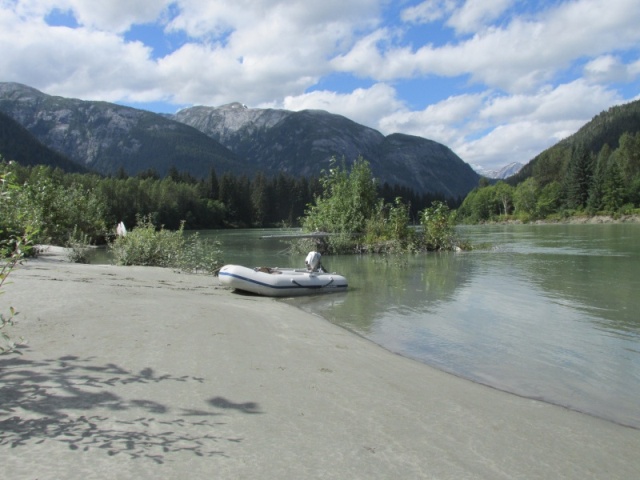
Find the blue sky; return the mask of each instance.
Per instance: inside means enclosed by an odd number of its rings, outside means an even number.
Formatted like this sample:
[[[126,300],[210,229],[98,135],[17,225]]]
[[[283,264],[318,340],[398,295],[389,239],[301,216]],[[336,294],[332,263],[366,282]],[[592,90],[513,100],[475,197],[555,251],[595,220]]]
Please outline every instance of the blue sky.
[[[190,105],[217,106],[236,101],[253,108],[322,109],[337,113],[387,134],[398,132],[425,137],[446,144],[470,165],[496,170],[512,161],[526,163],[543,150],[572,133],[604,109],[640,98],[640,7],[637,0],[359,0],[303,0],[217,0],[0,0],[0,80],[24,83],[48,94],[91,100],[103,100],[159,112],[173,112]]]

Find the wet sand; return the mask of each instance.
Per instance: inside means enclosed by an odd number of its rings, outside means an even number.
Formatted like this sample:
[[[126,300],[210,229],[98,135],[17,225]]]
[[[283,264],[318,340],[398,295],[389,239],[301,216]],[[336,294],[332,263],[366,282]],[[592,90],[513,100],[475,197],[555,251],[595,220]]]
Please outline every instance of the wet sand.
[[[0,356],[0,463],[6,478],[71,479],[139,478],[246,479],[410,479],[625,479],[640,478],[640,431],[541,402],[511,395],[452,376],[389,352],[322,319],[272,299],[231,293],[210,276],[184,274],[161,268],[69,264],[58,255],[44,255],[13,271],[0,299],[2,314],[12,305],[20,312],[10,333],[28,340],[20,355]]]

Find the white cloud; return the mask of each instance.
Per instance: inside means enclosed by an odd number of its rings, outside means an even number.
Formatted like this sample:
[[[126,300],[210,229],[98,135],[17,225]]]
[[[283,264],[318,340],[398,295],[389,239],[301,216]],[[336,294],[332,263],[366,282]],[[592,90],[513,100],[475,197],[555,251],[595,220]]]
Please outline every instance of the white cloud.
[[[446,25],[454,29],[461,34],[473,33],[482,29],[496,19],[512,6],[515,0],[426,0],[417,5],[405,8],[401,13],[401,19],[405,22],[417,24],[426,24],[446,19]]]
[[[88,27],[113,32],[125,32],[134,24],[141,24],[155,21],[172,0],[112,0],[106,1],[84,0],[67,0],[79,23]]]
[[[380,83],[366,89],[359,88],[348,94],[341,94],[330,91],[316,91],[297,96],[289,96],[285,98],[282,107],[289,110],[319,109],[342,115],[359,123],[379,130],[378,119],[403,108],[403,104],[397,97],[396,91],[388,85]]]
[[[489,99],[478,115],[478,125],[493,126],[490,132],[475,139],[469,137],[456,146],[456,152],[468,162],[499,167],[514,161],[526,163],[543,150],[574,133],[597,114],[613,105],[622,103],[622,98],[615,92],[599,85],[593,85],[581,80],[551,88],[544,88],[532,95],[499,96]]]
[[[458,33],[472,33],[481,29],[486,25],[500,16],[506,10],[511,6],[514,0],[467,0],[460,9],[454,11],[447,24],[453,27]]]
[[[22,18],[32,18],[43,17],[56,10],[63,12],[71,12],[79,24],[87,28],[113,32],[123,32],[129,29],[131,25],[156,21],[161,14],[172,0],[112,0],[106,1],[84,0],[19,0],[14,7],[16,11]]]
[[[401,19],[406,22],[413,23],[429,23],[440,20],[451,13],[456,7],[456,0],[426,0],[417,5],[404,9],[401,13]]]
[[[250,0],[238,0],[234,2],[225,2],[221,0],[200,1],[196,0],[178,0],[179,13],[169,23],[166,29],[176,31],[183,31],[189,36],[193,38],[205,37],[214,38],[235,30],[246,28],[257,19],[264,18],[267,10],[265,3],[258,0],[249,5]]]
[[[637,0],[577,0],[540,13],[537,18],[520,18],[516,16],[504,27],[493,27],[484,29],[468,39],[438,47],[425,45],[415,50],[394,46],[389,31],[379,30],[359,40],[350,51],[335,58],[334,65],[340,70],[383,81],[427,75],[457,76],[468,75],[476,82],[513,93],[532,91],[551,80],[559,73],[569,68],[576,59],[604,54],[613,49],[635,48],[640,41],[640,10],[637,6]]]
[[[225,49],[191,43],[185,45],[174,53],[158,60],[158,73],[165,79],[164,84],[166,89],[172,93],[174,100],[178,103],[192,103],[214,105],[238,101],[251,105],[262,103],[267,99],[282,98],[288,93],[295,92],[301,93],[318,80],[318,72],[313,75],[297,62],[287,62],[285,58],[276,53],[272,56],[238,58]],[[277,64],[281,68],[272,68]]]
[[[481,138],[462,143],[451,148],[468,163],[477,164],[490,169],[498,169],[512,162],[526,163],[542,151],[568,135],[575,132],[584,122],[567,121],[553,122],[522,121],[499,125]],[[567,132],[561,136],[557,132]]]
[[[367,25],[377,22],[380,2],[376,0],[355,0],[347,2],[340,0],[329,0],[311,3],[303,0],[238,0],[231,2],[224,0],[177,0],[179,12],[169,25],[168,29],[184,31],[193,38],[204,37],[211,38],[236,33],[252,38],[251,44],[255,47],[260,47],[264,42],[271,44],[279,39],[279,44],[286,47],[294,46],[286,43],[289,39],[287,33],[293,31],[297,34],[296,43],[304,43],[304,32],[317,32],[324,29],[326,35],[334,35],[334,41],[340,41],[342,36],[351,34],[351,27],[359,25]]]
[[[302,93],[331,69],[328,62],[342,43],[349,43],[356,31],[378,21],[378,0],[357,0],[350,2],[331,0],[318,5],[303,1],[242,1],[236,2],[179,0],[172,10],[173,17],[167,27],[175,32],[183,31],[192,39],[161,59],[154,59],[152,49],[137,42],[126,42],[121,33],[132,25],[168,15],[164,8],[169,2],[139,1],[126,8],[122,0],[100,3],[93,11],[89,0],[25,0],[0,10],[0,20],[6,16],[0,36],[0,45],[11,45],[0,60],[6,74],[3,79],[20,81],[54,94],[80,96],[90,99],[113,100],[168,99],[181,104],[196,103],[219,104],[237,100],[251,105]],[[49,27],[43,18],[54,9],[73,12],[83,26],[79,28]]]
[[[25,20],[5,13],[0,18],[0,45],[10,45],[12,48],[2,48],[3,53],[0,57],[0,69],[3,73],[3,80],[21,82],[37,88],[47,89],[47,93],[67,96],[115,101],[131,97],[133,92],[142,95],[151,90],[156,90],[153,72],[154,64],[149,60],[150,49],[138,42],[126,43],[118,35],[88,30],[84,28],[49,27],[39,20]]]
[[[405,110],[392,113],[382,118],[379,123],[380,130],[386,134],[397,132],[420,136],[434,140],[450,146],[459,142],[461,137],[468,133],[468,124],[473,123],[478,111],[482,106],[483,94],[472,95],[466,94],[452,97],[430,106],[421,111],[411,111]]]
[[[598,112],[617,102],[622,102],[621,98],[612,91],[597,85],[591,85],[581,79],[567,84],[561,84],[554,88],[548,86],[532,94],[524,95],[501,96],[492,98],[482,110],[479,116],[487,121],[496,122],[517,121],[534,117],[538,121],[555,121],[568,118],[579,119],[589,118],[594,112]]]
[[[384,55],[378,50],[378,44],[384,43],[392,37],[386,29],[379,29],[370,34],[366,35],[356,42],[349,52],[343,55],[338,55],[331,60],[332,67],[337,71],[346,72],[350,72],[362,77],[368,77],[380,80],[384,80],[387,78],[397,78],[398,74],[389,74],[390,67],[389,63],[391,58],[397,59],[401,56],[400,49],[389,51]],[[411,55],[407,47],[406,54]],[[403,76],[410,76],[406,74]]]
[[[454,96],[430,106],[421,111],[400,110],[380,119],[379,128],[385,134],[400,132],[425,137],[442,143],[450,147],[467,163],[480,164],[487,168],[499,168],[511,162],[526,163],[543,150],[575,132],[595,115],[615,104],[621,103],[622,99],[618,94],[601,86],[579,80],[554,87],[547,86],[532,94],[500,95],[488,91],[483,93]]]
[[[378,21],[378,2],[373,0],[358,0],[351,2],[332,0],[318,4],[311,4],[305,1],[239,1],[232,4],[222,1],[203,2],[192,0],[179,0],[180,12],[167,27],[171,30],[183,30],[192,37],[208,37],[207,41],[188,44],[159,61],[161,73],[173,86],[176,100],[182,103],[206,103],[215,105],[236,100],[253,105],[299,95],[318,81],[320,76],[330,72],[329,60],[344,42],[350,44],[355,31]]]
[[[171,2],[171,0],[137,0],[132,2],[131,0],[113,0],[98,2],[91,0],[71,0],[79,21],[85,25],[113,32],[123,32],[129,29],[132,24],[142,24],[152,22],[159,18],[165,9]]]
[[[633,77],[633,67],[625,65],[618,57],[608,54],[596,58],[586,64],[584,69],[585,77],[590,81],[596,83],[605,84],[611,82],[625,82],[630,81]]]

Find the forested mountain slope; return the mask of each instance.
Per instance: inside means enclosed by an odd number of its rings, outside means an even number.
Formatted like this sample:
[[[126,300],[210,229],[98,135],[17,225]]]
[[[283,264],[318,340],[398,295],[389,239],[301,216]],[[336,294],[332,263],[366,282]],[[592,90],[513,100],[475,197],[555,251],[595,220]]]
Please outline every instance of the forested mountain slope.
[[[480,222],[514,217],[519,220],[567,218],[576,215],[610,215],[615,216],[636,214],[640,203],[640,101],[636,101],[611,108],[595,117],[574,134],[541,153],[530,162],[516,175],[502,182],[475,189],[467,196],[458,211],[459,219],[471,222]]]
[[[6,161],[14,160],[25,166],[42,165],[47,165],[55,168],[59,168],[67,172],[83,173],[88,170],[59,153],[45,146],[28,131],[17,122],[0,111],[0,156]]]
[[[597,115],[574,134],[562,140],[553,146],[539,154],[522,168],[519,173],[509,179],[509,183],[516,184],[530,177],[534,176],[544,184],[554,180],[559,180],[562,172],[569,160],[572,150],[578,146],[583,147],[594,155],[598,154],[606,144],[613,151],[619,147],[619,141],[623,134],[634,134],[640,131],[640,100],[625,104],[613,107]]]
[[[122,169],[129,175],[152,169],[162,177],[173,167],[198,177],[205,177],[213,167],[220,172],[230,171],[237,174],[250,172],[246,162],[215,141],[196,129],[153,113],[105,102],[85,101],[47,95],[35,89],[17,83],[0,83],[0,111],[17,121],[46,146],[66,156],[80,166],[104,174],[114,174]]]

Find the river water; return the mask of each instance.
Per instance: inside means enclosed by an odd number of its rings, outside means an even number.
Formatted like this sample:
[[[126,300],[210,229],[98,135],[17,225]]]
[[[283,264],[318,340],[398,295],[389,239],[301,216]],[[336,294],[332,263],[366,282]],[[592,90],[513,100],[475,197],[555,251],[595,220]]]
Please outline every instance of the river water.
[[[539,399],[640,429],[640,224],[605,224],[601,225],[521,225],[460,227],[459,234],[481,248],[469,252],[390,256],[335,256],[322,258],[327,270],[343,273],[349,280],[349,291],[345,293],[289,299],[285,301],[357,333],[390,350],[459,376],[522,396]],[[282,230],[201,231],[221,241],[225,262],[254,266],[303,266],[304,255],[293,257],[285,254],[286,244],[277,239],[259,239],[260,236],[282,234]]]

